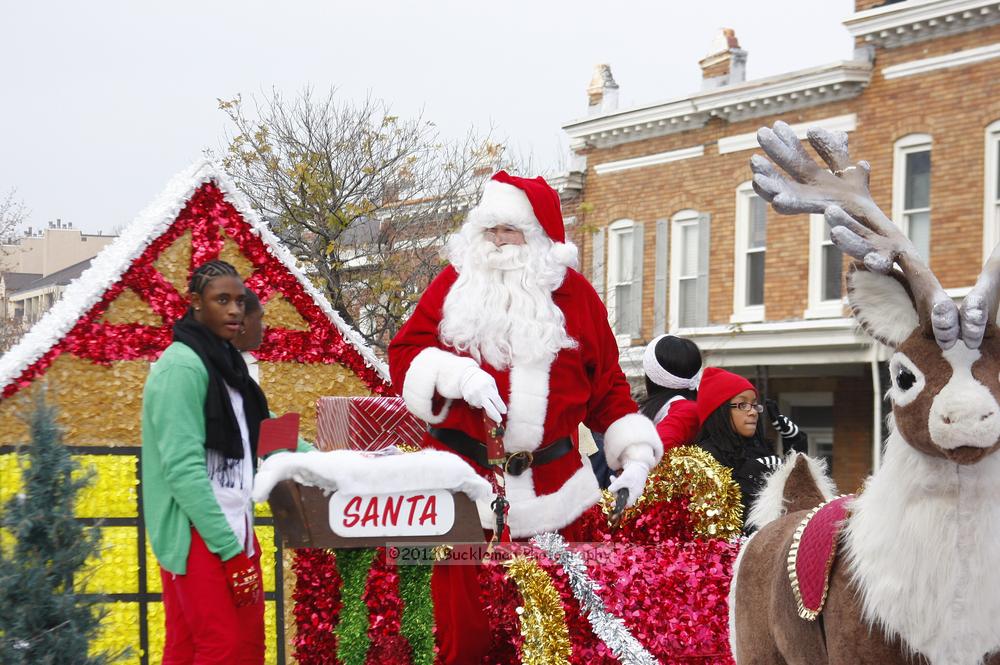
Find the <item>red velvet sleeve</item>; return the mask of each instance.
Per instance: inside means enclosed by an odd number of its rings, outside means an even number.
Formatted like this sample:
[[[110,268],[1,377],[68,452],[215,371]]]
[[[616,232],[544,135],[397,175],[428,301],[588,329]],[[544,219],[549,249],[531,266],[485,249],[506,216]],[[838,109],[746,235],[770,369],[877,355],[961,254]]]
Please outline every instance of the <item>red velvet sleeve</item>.
[[[449,265],[433,280],[419,301],[412,315],[397,333],[388,347],[388,360],[393,389],[397,394],[401,394],[405,377],[413,360],[420,352],[429,347],[440,348],[438,329],[442,316],[444,300],[457,277],[457,272]]]
[[[608,321],[607,310],[588,281],[577,273],[572,272],[580,286],[580,299],[586,302],[592,324],[592,336],[589,342],[594,345],[593,355],[594,367],[591,382],[591,394],[588,403],[588,413],[583,422],[590,430],[603,433],[616,421],[626,415],[637,412],[638,408],[631,396],[630,386],[619,364],[619,352],[616,339]]]
[[[698,413],[696,403],[691,400],[684,399],[674,402],[670,407],[666,416],[655,426],[663,445],[664,451],[673,448],[693,443],[699,429]]]

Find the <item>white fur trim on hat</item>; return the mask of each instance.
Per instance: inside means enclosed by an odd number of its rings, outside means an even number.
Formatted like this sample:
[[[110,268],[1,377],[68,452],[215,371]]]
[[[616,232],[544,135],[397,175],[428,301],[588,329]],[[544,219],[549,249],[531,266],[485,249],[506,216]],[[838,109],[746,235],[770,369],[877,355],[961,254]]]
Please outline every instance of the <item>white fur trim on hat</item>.
[[[604,444],[605,454],[610,468],[614,470],[621,469],[627,459],[643,460],[652,468],[658,463],[663,453],[663,445],[654,425],[648,418],[638,413],[631,413],[620,418],[610,425],[605,433]]]
[[[655,384],[668,389],[696,390],[699,384],[701,376],[700,370],[692,378],[678,377],[661,366],[656,356],[655,348],[659,341],[671,335],[664,334],[657,337],[646,345],[643,357],[643,370],[647,377]]]
[[[563,243],[554,243],[549,252],[549,254],[555,262],[559,265],[577,269],[579,265],[579,254],[577,246],[573,243],[568,241]]]
[[[520,229],[535,228],[542,229],[525,192],[517,187],[494,180],[488,180],[483,188],[483,193],[477,206],[468,213],[467,223],[485,229],[500,225],[509,225]]]
[[[439,423],[446,417],[452,399],[462,398],[459,380],[467,368],[479,366],[470,358],[460,357],[440,349],[428,346],[413,359],[405,375],[402,390],[402,396],[409,411],[419,418],[431,424]],[[436,393],[447,399],[445,405],[438,414],[433,411],[433,399]]]

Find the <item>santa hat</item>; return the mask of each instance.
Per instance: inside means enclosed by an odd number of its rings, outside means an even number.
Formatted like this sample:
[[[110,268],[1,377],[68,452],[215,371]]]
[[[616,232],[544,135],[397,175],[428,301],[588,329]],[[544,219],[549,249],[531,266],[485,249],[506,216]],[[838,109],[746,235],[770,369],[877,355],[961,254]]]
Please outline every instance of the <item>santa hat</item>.
[[[485,183],[480,201],[468,214],[466,224],[483,229],[491,228],[500,225],[508,225],[524,231],[540,228],[554,245],[553,250],[565,266],[575,262],[577,251],[573,244],[565,242],[565,231],[558,193],[542,177],[528,178],[513,176],[502,170]]]
[[[728,371],[713,367],[704,369],[698,390],[697,405],[699,423],[703,425],[708,417],[719,407],[735,396],[745,391],[750,390],[756,394],[756,389],[748,380],[743,377]]]

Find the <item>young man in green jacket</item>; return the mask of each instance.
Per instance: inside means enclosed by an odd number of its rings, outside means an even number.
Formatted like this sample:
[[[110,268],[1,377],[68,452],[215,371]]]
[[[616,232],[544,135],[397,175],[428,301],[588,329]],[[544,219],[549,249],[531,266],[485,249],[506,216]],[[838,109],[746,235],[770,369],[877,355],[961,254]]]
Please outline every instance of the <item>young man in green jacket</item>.
[[[231,342],[243,327],[245,288],[234,267],[222,261],[213,261],[196,268],[190,283],[191,309],[174,327],[174,341],[152,367],[144,391],[142,421],[142,468],[144,515],[151,545],[161,567],[166,624],[163,665],[186,663],[211,664],[260,664],[264,662],[264,627],[259,544],[254,536],[251,494],[260,422],[269,415],[266,400],[258,385],[248,375],[246,365]]]

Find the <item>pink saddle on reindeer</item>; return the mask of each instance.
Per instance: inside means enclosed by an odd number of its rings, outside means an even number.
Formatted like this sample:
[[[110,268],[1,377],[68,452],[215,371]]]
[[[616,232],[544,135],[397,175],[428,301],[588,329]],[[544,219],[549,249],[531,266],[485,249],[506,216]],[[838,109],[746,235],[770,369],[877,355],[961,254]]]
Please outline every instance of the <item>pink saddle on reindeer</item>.
[[[809,621],[816,620],[823,608],[829,586],[830,572],[837,553],[837,546],[840,532],[848,515],[848,503],[855,495],[845,495],[819,505],[806,516],[797,527],[788,554],[788,575],[797,604],[799,616]]]

